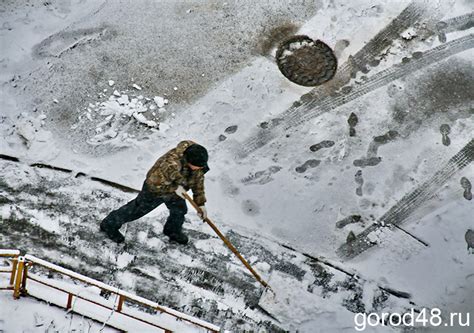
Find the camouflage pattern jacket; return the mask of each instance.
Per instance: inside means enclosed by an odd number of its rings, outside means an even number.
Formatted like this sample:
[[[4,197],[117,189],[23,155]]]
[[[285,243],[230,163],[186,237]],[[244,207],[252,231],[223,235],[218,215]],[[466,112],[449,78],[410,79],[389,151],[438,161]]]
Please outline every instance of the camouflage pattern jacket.
[[[197,205],[202,206],[206,201],[204,186],[204,174],[208,171],[203,169],[193,171],[188,167],[183,155],[184,151],[195,142],[188,140],[179,143],[176,148],[172,149],[158,159],[153,166],[148,172],[145,182],[149,186],[150,190],[160,196],[168,196],[173,195],[178,186],[181,185],[187,190],[191,189],[193,193],[193,198]]]

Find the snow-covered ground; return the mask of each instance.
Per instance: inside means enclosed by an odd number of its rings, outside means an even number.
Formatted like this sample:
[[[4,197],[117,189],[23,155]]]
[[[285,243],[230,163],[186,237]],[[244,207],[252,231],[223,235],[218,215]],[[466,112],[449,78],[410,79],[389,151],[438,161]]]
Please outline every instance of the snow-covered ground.
[[[336,263],[374,285],[409,292],[416,307],[439,308],[446,312],[474,312],[474,257],[466,249],[465,232],[474,228],[474,201],[463,198],[462,176],[474,183],[473,151],[468,149],[467,165],[454,170],[446,180],[439,175],[446,163],[474,138],[473,103],[472,3],[468,1],[370,1],[356,1],[284,2],[276,1],[258,5],[251,2],[174,2],[55,1],[16,8],[8,2],[1,5],[2,28],[1,84],[0,153],[18,157],[25,163],[41,162],[138,188],[155,159],[183,139],[193,139],[209,148],[211,170],[206,177],[209,215],[218,225],[255,239],[257,234],[274,243],[284,243],[301,252]],[[262,45],[269,45],[289,31],[321,39],[337,51],[340,73],[344,73],[345,64],[407,7],[414,8],[415,23],[388,35],[388,45],[372,58],[367,49],[367,69],[358,69],[355,77],[337,87],[315,90],[294,85],[281,75],[269,51],[262,52]],[[339,323],[349,331],[350,314],[338,309],[342,301],[306,307],[295,316],[279,311],[291,328],[314,333],[315,320],[306,319],[318,312],[316,323]],[[398,222],[395,228],[377,228],[369,237],[379,244],[350,260],[339,258],[338,251],[351,230],[357,235],[376,222]],[[85,217],[81,203],[81,213],[63,212],[48,218],[40,208],[25,215],[45,230],[56,232],[66,224],[81,223],[74,214]],[[2,190],[2,218],[6,221],[26,207],[22,202],[17,204],[12,190]],[[295,307],[292,299],[306,299],[305,305],[314,301],[312,295],[300,294],[284,277],[276,284],[284,295],[290,285],[289,307]],[[389,214],[409,192],[423,191],[423,184],[433,178],[426,199],[408,198],[406,207]],[[31,173],[8,166],[2,177],[7,185]],[[314,102],[313,107],[290,113],[286,112],[300,97],[309,95]],[[195,247],[216,255],[223,249],[206,240],[195,240]],[[349,136],[348,119],[353,112],[357,117],[356,136]],[[113,209],[134,195],[113,195]],[[152,221],[166,212],[160,208],[144,221]],[[445,46],[450,56],[428,53]],[[352,215],[360,216],[355,223],[338,223]],[[105,215],[107,208],[102,201],[95,203]],[[260,140],[265,143],[253,149],[249,145]],[[91,226],[102,218],[94,214]],[[351,91],[361,91],[352,100]],[[271,127],[262,132],[264,121]],[[376,82],[378,72],[386,76]]]

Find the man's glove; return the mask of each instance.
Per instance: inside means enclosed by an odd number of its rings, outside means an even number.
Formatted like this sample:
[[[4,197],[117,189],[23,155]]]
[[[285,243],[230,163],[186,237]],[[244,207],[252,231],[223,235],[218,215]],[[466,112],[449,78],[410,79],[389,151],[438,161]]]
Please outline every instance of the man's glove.
[[[199,215],[201,219],[205,220],[207,217],[207,211],[205,206],[203,205],[204,206],[199,206],[200,211],[198,212],[198,216]]]
[[[188,192],[182,187],[184,186],[179,185],[175,191],[176,195],[177,195],[183,199],[185,199],[184,193]]]

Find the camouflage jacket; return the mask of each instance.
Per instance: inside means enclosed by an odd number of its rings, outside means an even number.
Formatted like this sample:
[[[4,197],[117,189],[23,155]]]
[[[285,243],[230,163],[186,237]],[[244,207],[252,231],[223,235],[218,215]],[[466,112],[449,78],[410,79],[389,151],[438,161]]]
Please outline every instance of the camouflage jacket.
[[[193,171],[188,167],[183,155],[184,151],[195,142],[189,140],[180,142],[177,147],[172,149],[158,159],[153,166],[148,172],[145,182],[149,186],[151,191],[159,195],[164,196],[173,195],[178,186],[181,185],[187,190],[191,189],[193,193],[193,198],[197,205],[202,206],[206,201],[204,186],[204,174],[208,171],[203,169]]]

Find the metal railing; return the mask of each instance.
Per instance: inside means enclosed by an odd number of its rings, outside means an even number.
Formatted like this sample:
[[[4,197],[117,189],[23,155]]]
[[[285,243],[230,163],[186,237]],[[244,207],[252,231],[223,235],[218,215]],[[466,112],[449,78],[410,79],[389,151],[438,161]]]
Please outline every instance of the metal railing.
[[[173,332],[172,330],[164,326],[137,316],[131,313],[127,313],[124,304],[125,302],[132,303],[174,317],[176,320],[185,322],[199,328],[204,329],[209,332],[219,332],[220,328],[214,325],[172,309],[160,305],[144,298],[140,297],[85,276],[35,257],[31,255],[19,256],[20,252],[15,250],[0,250],[0,257],[12,258],[11,270],[5,271],[11,274],[9,287],[3,289],[13,290],[13,297],[17,299],[24,295],[29,295],[27,288],[28,281],[33,281],[49,288],[51,288],[66,294],[67,298],[67,302],[65,308],[70,311],[74,311],[73,306],[73,302],[74,298],[79,299],[127,317],[150,325],[162,330],[167,333]],[[42,278],[41,276],[31,273],[30,269],[34,266],[40,267],[50,272],[54,272],[97,288],[108,293],[117,295],[118,302],[114,301],[112,305],[106,304],[102,304],[97,300],[82,296],[78,293],[71,289]],[[49,299],[40,298],[47,301]],[[112,326],[111,324],[107,323],[107,325]],[[41,297],[33,296],[37,298]]]

